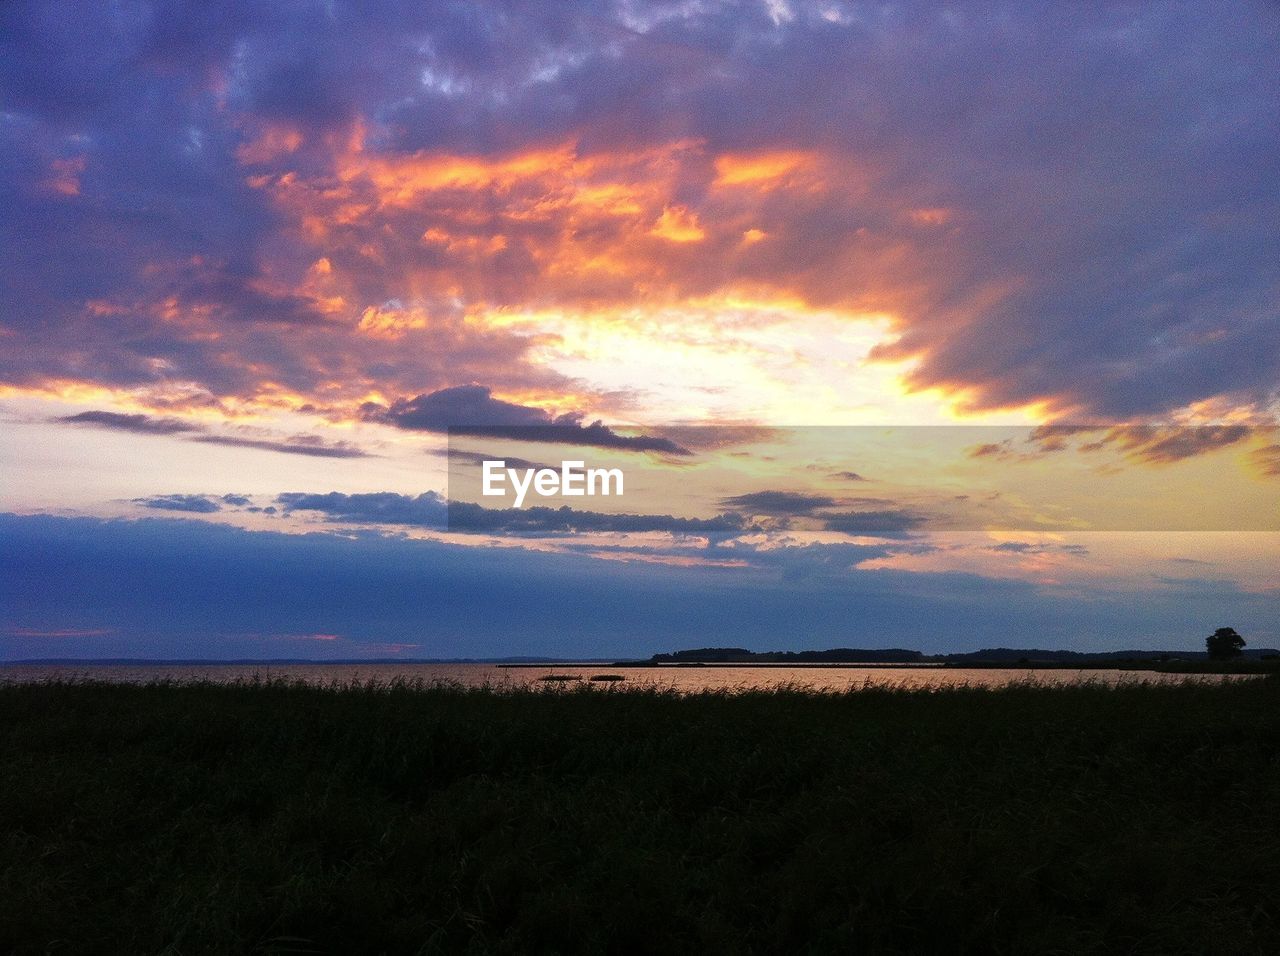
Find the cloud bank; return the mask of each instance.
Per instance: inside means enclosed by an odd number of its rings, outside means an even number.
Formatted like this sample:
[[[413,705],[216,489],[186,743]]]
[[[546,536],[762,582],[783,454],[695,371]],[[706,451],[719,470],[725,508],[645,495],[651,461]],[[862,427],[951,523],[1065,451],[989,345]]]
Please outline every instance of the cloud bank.
[[[0,605],[5,608],[0,655],[8,660],[52,656],[199,658],[406,656],[446,658],[533,655],[576,657],[641,656],[699,643],[774,649],[782,633],[796,649],[895,643],[938,652],[999,645],[1009,633],[1036,633],[1039,645],[1091,649],[1198,643],[1207,621],[1229,620],[1261,643],[1275,638],[1275,596],[1242,592],[1225,581],[1173,579],[1136,601],[1131,593],[1059,594],[1026,583],[962,574],[857,569],[875,551],[860,547],[779,549],[766,554],[771,564],[734,573],[719,569],[602,562],[583,556],[465,547],[391,537],[251,532],[201,521],[162,519],[131,521],[0,514]]]
[[[977,409],[1038,403],[1047,411],[1135,421],[1210,401],[1265,412],[1274,408],[1280,376],[1280,167],[1280,99],[1275,92],[1280,10],[1263,0],[1236,0],[1212,11],[1190,0],[1153,5],[996,3],[961,8],[925,3],[523,3],[511,5],[364,3],[288,7],[259,3],[91,5],[65,17],[49,2],[18,0],[0,8],[0,336],[0,383],[19,388],[185,389],[200,400],[310,404],[349,416],[375,392],[393,422],[433,412],[421,398],[476,381],[500,384],[504,395],[566,396],[585,387],[539,361],[540,339],[503,321],[509,313],[665,307],[750,291],[771,300],[892,316],[893,335],[875,354],[915,360],[910,387],[943,389]]]

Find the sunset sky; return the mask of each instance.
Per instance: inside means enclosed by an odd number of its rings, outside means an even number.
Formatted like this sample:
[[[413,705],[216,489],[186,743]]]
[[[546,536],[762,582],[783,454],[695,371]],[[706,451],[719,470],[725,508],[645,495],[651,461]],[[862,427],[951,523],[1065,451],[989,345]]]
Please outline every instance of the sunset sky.
[[[1235,626],[1254,647],[1280,645],[1280,14],[1274,2],[983,4],[812,2],[66,3],[12,1],[0,14],[0,659],[60,657],[261,658],[640,656],[686,646],[1196,648],[1216,626]],[[539,464],[584,457],[625,468],[633,489],[625,498],[557,501],[554,516],[479,500],[457,475],[490,454]]]

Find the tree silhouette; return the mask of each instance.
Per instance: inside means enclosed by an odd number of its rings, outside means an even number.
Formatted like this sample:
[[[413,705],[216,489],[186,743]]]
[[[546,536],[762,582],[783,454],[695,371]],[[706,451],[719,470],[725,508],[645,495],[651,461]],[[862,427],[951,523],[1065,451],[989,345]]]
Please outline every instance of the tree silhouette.
[[[1242,649],[1247,643],[1233,628],[1225,627],[1218,629],[1206,639],[1206,645],[1209,658],[1213,660],[1228,660],[1238,656],[1242,653]]]

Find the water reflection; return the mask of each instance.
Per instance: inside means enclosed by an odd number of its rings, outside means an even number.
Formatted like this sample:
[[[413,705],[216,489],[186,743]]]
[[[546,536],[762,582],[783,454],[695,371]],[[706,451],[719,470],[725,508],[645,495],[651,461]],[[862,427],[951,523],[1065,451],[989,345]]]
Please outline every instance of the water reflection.
[[[262,679],[290,679],[315,685],[404,679],[499,687],[572,687],[584,682],[599,688],[661,687],[686,692],[767,688],[789,685],[824,691],[895,686],[922,690],[962,685],[994,688],[1023,681],[1055,686],[1090,681],[1111,684],[1126,682],[1174,683],[1189,680],[1215,681],[1249,675],[1177,674],[1138,670],[1102,669],[950,668],[922,666],[831,666],[809,667],[769,666],[634,667],[596,663],[577,665],[422,664],[389,662],[349,664],[288,663],[278,664],[42,664],[0,665],[0,681],[36,681],[56,679],[87,679],[126,683],[144,683],[164,680],[229,682]]]

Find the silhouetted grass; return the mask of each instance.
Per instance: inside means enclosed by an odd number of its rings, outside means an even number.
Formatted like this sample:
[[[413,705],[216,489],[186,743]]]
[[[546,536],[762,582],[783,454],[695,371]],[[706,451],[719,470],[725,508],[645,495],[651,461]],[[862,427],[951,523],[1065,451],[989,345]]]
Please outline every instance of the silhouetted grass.
[[[917,691],[874,689],[839,695],[785,690],[695,695],[582,685],[502,693],[406,684],[320,688],[288,684],[123,686],[92,683],[0,686],[0,951],[146,953],[262,952],[393,953],[477,951],[767,952],[828,950],[1064,952],[1280,952],[1280,825],[1280,678],[1220,684]]]

